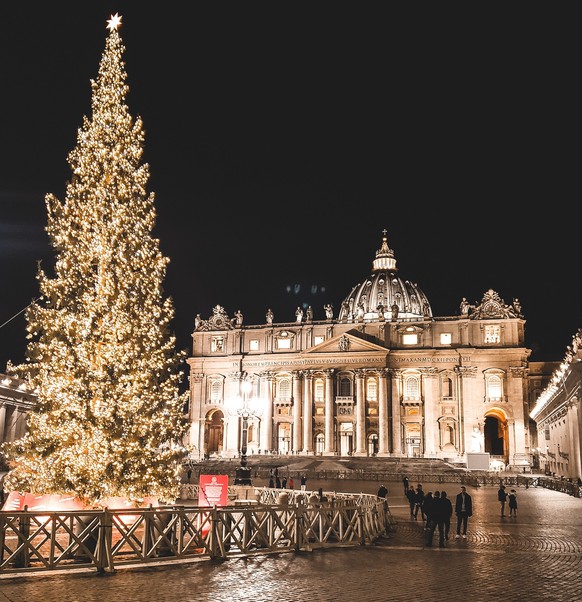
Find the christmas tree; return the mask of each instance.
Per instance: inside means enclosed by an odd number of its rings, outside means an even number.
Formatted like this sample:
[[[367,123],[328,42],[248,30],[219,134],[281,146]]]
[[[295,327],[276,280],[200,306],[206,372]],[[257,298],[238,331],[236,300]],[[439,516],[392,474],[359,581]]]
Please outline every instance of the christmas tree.
[[[5,480],[5,489],[43,494],[72,493],[91,505],[114,495],[136,500],[155,495],[162,501],[175,501],[179,490],[179,471],[185,450],[181,442],[187,426],[184,416],[185,395],[178,394],[184,353],[175,351],[175,338],[168,328],[174,314],[172,299],[164,298],[162,285],[169,259],[163,256],[152,232],[155,222],[154,194],[146,192],[150,166],[141,162],[144,140],[141,118],[132,118],[125,100],[128,90],[123,54],[125,50],[118,29],[122,18],[115,14],[108,22],[109,33],[96,80],[92,80],[92,118],[84,116],[75,147],[67,158],[73,175],[67,185],[64,203],[49,193],[45,198],[48,216],[46,230],[56,255],[53,278],[39,266],[37,277],[41,295],[26,312],[28,344],[25,363],[7,369],[28,380],[37,392],[38,406],[29,418],[28,433],[18,441],[6,443],[3,450],[13,466]]]

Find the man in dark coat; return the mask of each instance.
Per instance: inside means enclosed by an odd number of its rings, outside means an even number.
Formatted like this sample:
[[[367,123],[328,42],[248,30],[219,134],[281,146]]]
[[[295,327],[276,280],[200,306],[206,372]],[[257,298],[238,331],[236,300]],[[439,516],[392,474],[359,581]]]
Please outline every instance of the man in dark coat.
[[[467,539],[467,528],[468,518],[472,516],[472,498],[466,491],[466,487],[461,485],[461,492],[456,497],[455,508],[455,512],[457,516],[456,538],[458,539],[462,534],[463,539]]]

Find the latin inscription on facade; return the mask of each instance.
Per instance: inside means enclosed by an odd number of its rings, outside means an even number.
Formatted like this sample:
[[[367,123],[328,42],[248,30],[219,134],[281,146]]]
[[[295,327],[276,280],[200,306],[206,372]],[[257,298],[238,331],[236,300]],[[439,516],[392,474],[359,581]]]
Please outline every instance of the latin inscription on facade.
[[[377,367],[384,367],[383,361],[377,358],[365,357],[347,357],[342,356],[341,358],[335,357],[313,359],[309,358],[286,360],[282,358],[278,360],[263,360],[259,361],[245,360],[245,366],[249,368],[258,368],[275,367],[283,365],[290,366],[302,366],[332,364],[373,364]],[[427,357],[419,356],[417,357],[390,357],[390,362],[403,363],[450,363],[455,364],[459,362],[459,357]],[[471,357],[461,357],[460,360],[465,362],[471,361]],[[234,362],[232,366],[237,367],[239,362]]]

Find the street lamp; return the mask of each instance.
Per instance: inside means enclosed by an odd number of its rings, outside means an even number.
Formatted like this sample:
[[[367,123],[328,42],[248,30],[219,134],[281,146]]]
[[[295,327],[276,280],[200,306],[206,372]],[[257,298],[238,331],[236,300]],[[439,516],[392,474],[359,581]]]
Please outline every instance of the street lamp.
[[[244,379],[240,385],[240,390],[243,396],[239,396],[229,401],[229,413],[233,416],[237,416],[242,419],[242,436],[240,452],[240,466],[236,469],[234,485],[252,485],[251,478],[251,470],[247,465],[248,420],[259,417],[262,413],[262,409],[260,406],[260,399],[248,397],[252,389],[252,383]]]

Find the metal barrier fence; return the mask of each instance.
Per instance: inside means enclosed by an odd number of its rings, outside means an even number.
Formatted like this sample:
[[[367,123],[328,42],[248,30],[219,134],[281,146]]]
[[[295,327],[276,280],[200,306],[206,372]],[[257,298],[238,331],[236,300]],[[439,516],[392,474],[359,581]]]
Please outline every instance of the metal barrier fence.
[[[278,503],[280,490],[255,489],[257,500],[241,500],[225,507],[167,506],[158,508],[30,513],[26,511],[0,511],[0,574],[62,569],[94,568],[100,573],[113,573],[116,566],[181,559],[225,559],[235,556],[312,550],[317,548],[367,545],[390,533],[394,524],[387,502],[373,495],[337,494],[327,502],[307,503],[300,496],[305,492],[296,492],[286,504]]]
[[[465,472],[443,473],[407,473],[410,483],[450,483],[478,487],[482,485],[496,485],[500,484],[529,487],[541,487],[562,492],[577,498],[582,498],[582,485],[568,480],[549,476],[537,476],[507,472],[481,473],[469,471]],[[329,471],[309,472],[308,476],[310,480],[365,480],[388,483],[396,482],[401,484],[402,474],[390,472],[375,472],[360,470],[352,471]],[[186,485],[182,487],[196,487],[193,485]]]

